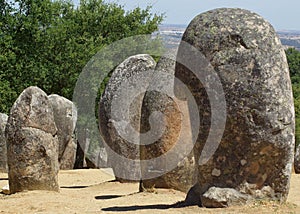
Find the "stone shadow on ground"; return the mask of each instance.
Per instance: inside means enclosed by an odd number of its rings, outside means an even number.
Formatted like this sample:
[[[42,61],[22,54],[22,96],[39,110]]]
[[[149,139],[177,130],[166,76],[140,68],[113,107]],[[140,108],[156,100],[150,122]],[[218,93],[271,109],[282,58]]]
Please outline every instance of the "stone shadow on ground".
[[[105,200],[119,198],[124,196],[122,195],[103,195],[99,196],[95,196],[95,199],[98,200]]]
[[[121,212],[131,211],[146,210],[156,210],[154,209],[161,210],[165,210],[175,208],[183,208],[189,206],[191,206],[182,201],[181,201],[174,204],[160,204],[148,205],[144,205],[122,206],[116,206],[104,208],[103,207],[102,211]]]
[[[91,186],[62,186],[59,188],[68,189],[82,189],[90,187]]]
[[[139,194],[139,192],[132,192],[134,193],[123,195],[105,195],[95,196],[95,199],[98,200],[106,200],[113,199],[117,198],[124,197],[136,194]],[[112,181],[107,181],[110,182]]]

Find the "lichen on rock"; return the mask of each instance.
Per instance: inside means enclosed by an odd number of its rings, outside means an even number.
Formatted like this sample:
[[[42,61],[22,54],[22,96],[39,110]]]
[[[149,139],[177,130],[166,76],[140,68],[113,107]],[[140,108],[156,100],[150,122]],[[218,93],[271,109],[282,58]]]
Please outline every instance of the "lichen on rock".
[[[250,183],[253,190],[261,190],[267,186],[273,190],[275,195],[272,199],[283,201],[287,198],[294,154],[294,114],[293,99],[288,67],[284,50],[276,33],[272,26],[260,16],[252,12],[241,9],[221,8],[202,13],[193,19],[184,33],[182,40],[193,46],[204,55],[218,75],[223,87],[226,101],[226,126],[221,140],[217,150],[207,163],[198,165],[198,184],[200,188],[199,194],[203,194],[211,187],[238,189],[241,184]],[[202,83],[196,79],[186,67],[177,63],[175,76],[188,85],[192,90],[199,106],[202,121],[200,126],[198,140],[194,150],[196,160],[198,160],[205,144],[211,123],[211,105]],[[179,46],[178,57],[187,57],[180,55],[186,54]]]

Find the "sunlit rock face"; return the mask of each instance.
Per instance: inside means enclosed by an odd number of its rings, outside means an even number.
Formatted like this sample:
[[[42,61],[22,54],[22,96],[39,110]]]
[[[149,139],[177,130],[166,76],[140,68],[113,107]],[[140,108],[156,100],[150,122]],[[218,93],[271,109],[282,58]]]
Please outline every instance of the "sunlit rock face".
[[[58,162],[58,146],[57,129],[55,123],[51,104],[45,92],[37,87],[29,87],[23,91],[14,104],[10,112],[5,132],[7,140],[7,154],[8,170],[10,193],[12,193],[29,190],[45,190],[58,191],[58,171],[59,167]]]
[[[222,84],[226,103],[226,125],[217,150],[207,162],[200,162],[197,168],[198,183],[191,191],[194,196],[187,197],[192,201],[193,197],[201,198],[211,187],[226,188],[231,188],[254,198],[269,198],[285,201],[289,191],[290,177],[294,155],[294,112],[292,92],[288,66],[283,48],[272,26],[260,16],[247,10],[224,8],[209,11],[195,17],[189,25],[184,34],[182,40],[193,46],[206,57],[210,68],[216,72]],[[200,81],[193,75],[191,71],[177,62],[175,76],[187,84],[193,93],[199,107],[201,121],[197,143],[194,149],[194,153],[197,163],[202,153],[211,125],[211,106],[204,85],[209,85],[209,75]],[[184,48],[179,47],[177,58],[188,58],[189,54]],[[200,73],[202,68],[198,68]]]

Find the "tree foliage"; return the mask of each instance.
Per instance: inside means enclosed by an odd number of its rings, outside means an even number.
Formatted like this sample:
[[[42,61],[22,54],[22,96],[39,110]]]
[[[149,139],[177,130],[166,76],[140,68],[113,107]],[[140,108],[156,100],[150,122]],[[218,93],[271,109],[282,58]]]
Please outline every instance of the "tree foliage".
[[[106,3],[101,0],[81,0],[78,7],[74,6],[71,1],[63,0],[51,1],[53,0],[0,0],[0,90],[0,112],[8,112],[13,103],[19,94],[27,87],[32,85],[36,85],[43,89],[48,94],[55,93],[71,99],[78,76],[85,65],[95,53],[105,46],[123,38],[139,34],[149,34],[156,30],[162,19],[162,15],[152,14],[150,6],[145,9],[137,8],[131,11],[125,11],[123,7],[114,3]]]
[[[290,71],[291,79],[293,86],[294,103],[295,107],[296,125],[296,145],[300,144],[300,52],[298,51],[294,48],[290,48],[286,50],[286,54],[289,66]]]

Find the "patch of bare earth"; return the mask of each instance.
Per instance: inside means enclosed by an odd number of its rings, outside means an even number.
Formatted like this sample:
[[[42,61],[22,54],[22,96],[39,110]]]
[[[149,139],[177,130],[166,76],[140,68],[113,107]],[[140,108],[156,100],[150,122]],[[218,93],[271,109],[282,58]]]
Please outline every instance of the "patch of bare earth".
[[[83,170],[61,171],[59,175],[60,192],[38,191],[23,192],[11,195],[0,194],[0,212],[5,213],[129,213],[188,213],[186,214],[199,213],[300,213],[300,175],[293,174],[291,182],[291,188],[287,203],[283,204],[273,203],[268,203],[263,201],[253,204],[241,207],[234,207],[223,209],[212,209],[200,208],[196,206],[190,207],[181,207],[179,202],[184,200],[186,194],[173,190],[155,189],[150,192],[138,193],[138,183],[124,184],[113,181],[114,177],[107,172],[107,170],[102,169],[100,170]],[[8,182],[6,174],[0,174],[0,187],[5,186]]]

